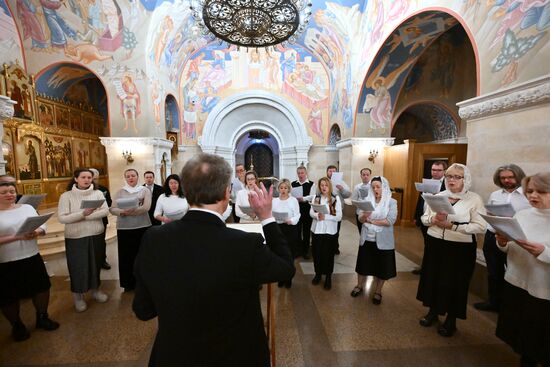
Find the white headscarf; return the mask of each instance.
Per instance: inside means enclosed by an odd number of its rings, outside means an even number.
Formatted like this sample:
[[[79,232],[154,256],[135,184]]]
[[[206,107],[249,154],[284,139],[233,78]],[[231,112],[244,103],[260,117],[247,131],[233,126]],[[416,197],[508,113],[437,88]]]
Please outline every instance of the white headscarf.
[[[371,213],[370,218],[372,220],[379,220],[386,219],[388,215],[391,196],[392,196],[388,181],[385,177],[379,176],[373,177],[368,185],[368,195],[366,200],[370,202],[376,210]],[[378,177],[381,179],[382,185],[382,190],[380,202],[376,203],[375,196],[374,192],[372,188],[373,179]],[[383,226],[375,225],[371,223],[364,223],[368,230],[372,232],[379,232],[383,230]]]
[[[463,199],[470,188],[472,183],[471,173],[468,167],[462,164],[458,163],[454,163],[447,169],[446,173],[452,170],[458,170],[463,171],[463,187],[460,193],[452,193],[449,188],[449,183],[447,178],[445,178],[445,186],[447,189],[441,193],[441,194],[453,199]]]

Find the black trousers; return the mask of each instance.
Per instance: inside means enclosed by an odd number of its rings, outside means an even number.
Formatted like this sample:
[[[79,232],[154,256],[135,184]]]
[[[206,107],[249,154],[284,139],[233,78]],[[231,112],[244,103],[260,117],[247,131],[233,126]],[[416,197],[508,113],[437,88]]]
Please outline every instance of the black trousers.
[[[356,213],[355,218],[356,216],[356,222],[359,233],[359,235],[361,235],[361,231],[363,223],[362,224],[359,220],[359,217]]]
[[[301,244],[301,255],[307,255],[309,251],[310,244],[311,232],[312,219],[309,213],[309,209],[303,211],[301,206],[300,211],[301,214],[300,219],[297,225],[298,234],[300,238]]]
[[[483,249],[487,267],[488,279],[488,288],[489,302],[496,307],[500,307],[502,299],[502,292],[504,285],[504,278],[507,261],[507,254],[498,249],[496,242],[495,234],[490,231],[487,231],[484,238]]]
[[[106,228],[104,225],[104,230],[101,236],[102,242],[101,240],[100,248],[102,252],[102,264],[106,262],[107,262],[106,253]]]
[[[339,234],[341,226],[341,222],[340,220],[337,224],[337,231],[335,235],[335,242],[336,240],[335,247],[335,252],[338,251],[339,251]]]
[[[318,275],[330,275],[333,273],[334,265],[334,255],[336,243],[336,235],[324,234],[313,234],[312,249],[312,253],[314,265],[315,273]]]
[[[233,203],[231,204],[232,210],[232,216],[234,223],[239,223],[241,218],[238,216],[237,216],[235,208],[235,204]]]

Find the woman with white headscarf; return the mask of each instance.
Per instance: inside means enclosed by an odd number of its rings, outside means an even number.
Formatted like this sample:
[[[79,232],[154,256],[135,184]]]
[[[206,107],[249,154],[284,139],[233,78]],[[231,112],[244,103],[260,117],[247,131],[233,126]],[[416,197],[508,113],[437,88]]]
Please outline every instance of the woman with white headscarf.
[[[456,214],[435,213],[429,206],[421,218],[424,225],[428,226],[426,244],[417,296],[430,311],[420,321],[421,326],[428,327],[438,321],[438,315],[447,315],[445,322],[438,327],[438,333],[442,336],[450,337],[456,332],[456,318],[466,319],[466,310],[469,284],[474,270],[476,259],[476,244],[475,235],[484,233],[487,225],[478,212],[485,213],[483,201],[479,195],[469,191],[471,184],[471,175],[469,169],[464,165],[455,163],[448,168],[445,174],[445,185],[447,189],[437,195],[447,196]]]
[[[376,306],[382,302],[382,288],[386,280],[396,276],[395,244],[393,226],[397,217],[397,202],[391,196],[391,192],[387,178],[377,176],[372,178],[368,186],[368,193],[367,200],[370,201],[375,210],[371,212],[362,212],[358,219],[362,224],[360,240],[356,266],[358,281],[351,293],[352,298],[362,293],[368,275],[374,276],[373,287],[374,291],[372,301]]]

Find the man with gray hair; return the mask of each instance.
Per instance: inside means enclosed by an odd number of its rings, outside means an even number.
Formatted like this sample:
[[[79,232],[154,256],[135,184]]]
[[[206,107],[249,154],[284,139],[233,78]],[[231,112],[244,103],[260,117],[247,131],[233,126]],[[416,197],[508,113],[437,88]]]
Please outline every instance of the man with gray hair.
[[[260,234],[226,228],[222,216],[228,205],[231,192],[231,167],[222,157],[204,153],[196,156],[185,164],[181,175],[190,209],[182,219],[160,226],[152,227],[145,233],[135,265],[136,286],[133,309],[138,318],[145,321],[158,316],[158,332],[152,351],[149,366],[253,366],[270,366],[269,351],[260,304],[259,284],[282,281],[292,278],[295,271],[289,246],[271,213],[272,188],[268,193],[263,186],[255,188],[249,195],[250,206],[261,221],[266,245]]]
[[[506,264],[506,253],[499,250],[496,241],[494,229],[489,225],[485,234],[483,247],[483,251],[487,266],[488,280],[488,301],[475,303],[474,306],[477,310],[497,312],[500,307]],[[521,187],[521,182],[525,176],[524,171],[518,166],[514,164],[506,164],[497,168],[493,176],[493,183],[500,188],[491,193],[489,199],[489,204],[503,204],[510,203],[516,212],[531,207]]]
[[[94,168],[88,168],[93,174],[93,183],[96,189],[102,192],[105,198],[108,207],[111,207],[112,201],[109,190],[105,187],[99,184],[99,171]],[[103,256],[103,261],[101,267],[102,269],[109,270],[111,269],[111,265],[107,262],[106,253],[106,231],[108,223],[107,215],[102,218],[103,222],[104,229],[102,238],[103,238],[102,244],[101,244]]]

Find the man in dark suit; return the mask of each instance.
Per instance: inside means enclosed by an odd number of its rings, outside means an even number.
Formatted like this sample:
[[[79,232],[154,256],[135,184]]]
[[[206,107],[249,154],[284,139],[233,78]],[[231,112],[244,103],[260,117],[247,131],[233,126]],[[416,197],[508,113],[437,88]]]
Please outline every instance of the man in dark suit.
[[[445,161],[435,161],[431,167],[431,179],[437,180],[441,180],[441,185],[440,192],[445,190],[444,174],[448,166]],[[425,245],[427,234],[428,227],[423,225],[421,218],[424,212],[425,208],[424,209],[425,202],[420,192],[415,211],[415,223],[420,229],[422,233]],[[421,268],[413,270],[413,274],[419,275],[421,272]]]
[[[108,188],[105,187],[99,184],[99,171],[93,167],[89,169],[93,174],[93,183],[96,189],[100,190],[103,194],[108,207],[111,207],[112,203],[112,199],[109,192]],[[102,269],[109,270],[111,269],[111,265],[107,262],[106,253],[106,231],[108,223],[107,215],[102,218],[104,227],[104,230],[102,236],[103,240],[102,246],[103,258]]]
[[[154,218],[154,213],[156,206],[157,201],[160,195],[164,193],[162,186],[158,185],[154,183],[155,177],[154,173],[150,171],[146,171],[144,174],[144,179],[145,183],[143,186],[147,187],[151,191],[152,197],[151,206],[148,212],[149,217],[153,226],[162,224],[161,222]]]
[[[145,233],[135,265],[136,286],[133,310],[140,320],[149,320],[158,316],[158,331],[148,366],[233,366],[246,367],[270,365],[269,352],[260,305],[259,284],[286,280],[294,275],[293,259],[288,244],[271,214],[272,188],[268,193],[263,186],[249,194],[250,205],[262,222],[266,245],[261,235],[227,228],[222,217],[230,198],[231,167],[223,158],[209,154],[199,154],[185,164],[181,176],[186,185],[186,197],[191,209],[182,219],[157,227],[152,227]]]

